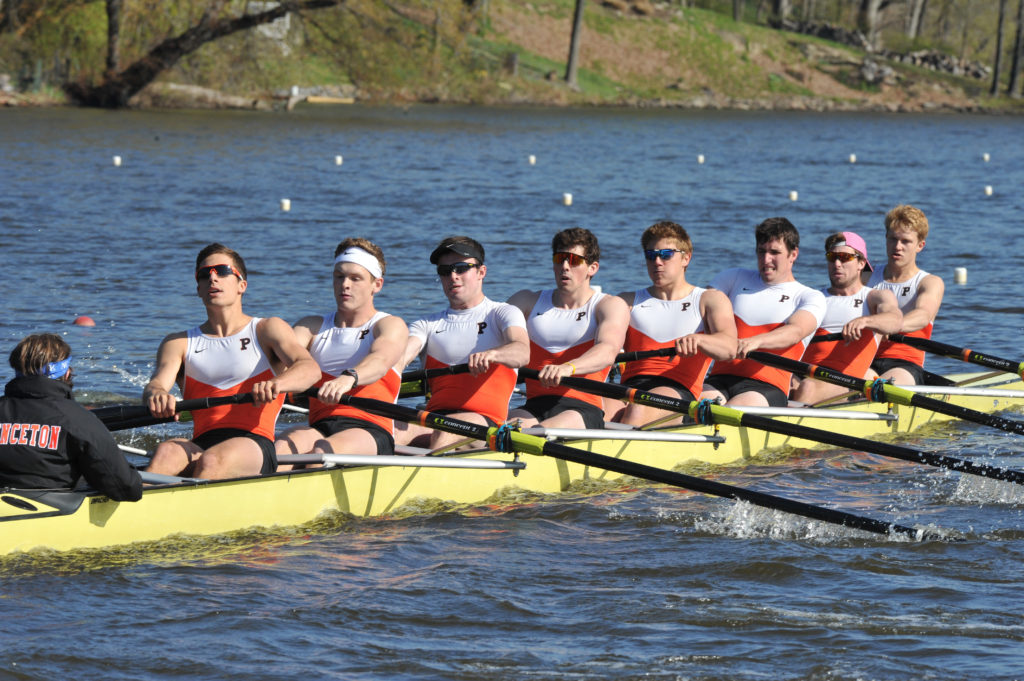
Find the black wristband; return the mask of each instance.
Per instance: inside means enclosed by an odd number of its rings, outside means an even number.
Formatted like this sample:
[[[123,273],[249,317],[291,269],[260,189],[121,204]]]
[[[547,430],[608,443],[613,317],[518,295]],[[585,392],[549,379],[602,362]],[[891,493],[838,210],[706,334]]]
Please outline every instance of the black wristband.
[[[355,369],[349,368],[341,371],[339,375],[347,375],[352,377],[354,381],[352,388],[357,387],[359,380],[358,374]]]

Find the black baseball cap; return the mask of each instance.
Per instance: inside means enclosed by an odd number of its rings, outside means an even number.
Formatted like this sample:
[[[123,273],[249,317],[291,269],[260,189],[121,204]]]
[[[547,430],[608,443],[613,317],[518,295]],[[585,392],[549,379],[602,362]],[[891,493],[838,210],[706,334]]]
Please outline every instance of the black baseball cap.
[[[480,243],[469,237],[461,236],[452,236],[444,239],[434,250],[430,256],[430,260],[431,264],[437,264],[441,256],[448,252],[452,252],[458,255],[465,257],[475,258],[480,264],[484,264],[484,248]]]

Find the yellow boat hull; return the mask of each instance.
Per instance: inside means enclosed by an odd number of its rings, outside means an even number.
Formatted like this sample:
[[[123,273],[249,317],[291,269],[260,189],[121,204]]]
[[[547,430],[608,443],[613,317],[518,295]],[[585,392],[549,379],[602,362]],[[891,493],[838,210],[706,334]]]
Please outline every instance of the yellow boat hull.
[[[615,480],[618,474],[546,457],[522,454],[518,457],[527,465],[522,471],[368,466],[318,469],[223,481],[172,484],[147,488],[140,502],[116,502],[99,495],[71,495],[82,502],[76,509],[54,509],[31,493],[0,491],[0,555],[40,548],[61,551],[107,547],[161,539],[174,535],[216,535],[253,527],[300,526],[331,510],[359,516],[385,516],[419,499],[437,499],[456,504],[482,504],[504,487],[514,486],[532,492],[553,494],[565,491],[574,480]],[[765,449],[783,447],[822,449],[820,443],[743,428],[723,427],[720,433],[727,439],[721,445],[617,440],[587,440],[568,443],[585,450],[671,469],[692,460],[708,464],[726,464],[748,459]],[[923,426],[950,420],[948,416],[912,407],[891,406],[895,421],[780,417],[786,421],[864,438],[917,430]],[[956,396],[947,400],[983,412],[1001,411],[1023,404],[1024,399]],[[827,411],[866,410],[886,414],[889,405],[859,402]],[[513,455],[489,452],[460,453],[459,458],[513,459]],[[715,434],[711,426],[691,426],[671,431]],[[1024,383],[1018,381],[998,386],[1005,389],[1024,390]]]

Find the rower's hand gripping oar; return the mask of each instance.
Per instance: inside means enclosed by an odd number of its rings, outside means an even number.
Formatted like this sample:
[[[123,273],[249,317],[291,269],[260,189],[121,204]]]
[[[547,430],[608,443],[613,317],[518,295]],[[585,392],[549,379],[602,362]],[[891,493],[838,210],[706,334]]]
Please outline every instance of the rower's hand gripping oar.
[[[701,423],[713,423],[748,427],[859,451],[869,452],[898,459],[1024,485],[1024,473],[972,462],[967,460],[817,429],[811,427],[779,421],[711,403],[707,400],[688,402],[668,396],[578,377],[562,377],[561,384],[589,393],[690,415]],[[532,378],[537,376],[536,370],[520,369],[520,373]]]
[[[981,412],[913,392],[879,379],[870,380],[859,378],[826,368],[760,351],[753,351],[747,354],[747,358],[764,364],[860,392],[867,398],[877,402],[891,402],[903,405],[917,407],[1018,434],[1024,434],[1024,422],[1009,419]]]
[[[930,339],[918,338],[898,333],[887,336],[889,340],[905,344],[914,348],[942,356],[994,369],[1016,374],[1024,378],[1024,362],[1018,362],[978,352],[968,348],[962,348],[935,341]]]
[[[923,531],[894,523],[890,523],[772,495],[590,452],[548,441],[542,437],[529,435],[511,429],[507,426],[491,427],[470,423],[432,412],[424,411],[376,400],[345,395],[340,402],[368,412],[487,442],[490,449],[497,451],[515,451],[547,456],[711,495],[746,501],[752,504],[821,521],[884,535],[901,534],[921,539]],[[940,538],[932,535],[924,535],[924,539]]]
[[[425,394],[426,390],[422,382],[435,377],[465,373],[469,372],[469,365],[464,363],[449,366],[407,371],[401,374],[401,384],[400,397],[413,397]],[[649,358],[664,357],[671,357],[676,355],[676,350],[673,346],[651,350],[623,352],[617,355],[614,361],[615,364],[631,362]]]
[[[108,426],[123,423],[140,423],[144,425],[172,421],[173,418],[152,417],[149,407],[144,405],[116,405],[94,409],[90,411]],[[227,405],[249,403],[253,401],[252,393],[239,393],[234,395],[180,400],[175,403],[175,413]],[[148,420],[150,423],[141,423]]]

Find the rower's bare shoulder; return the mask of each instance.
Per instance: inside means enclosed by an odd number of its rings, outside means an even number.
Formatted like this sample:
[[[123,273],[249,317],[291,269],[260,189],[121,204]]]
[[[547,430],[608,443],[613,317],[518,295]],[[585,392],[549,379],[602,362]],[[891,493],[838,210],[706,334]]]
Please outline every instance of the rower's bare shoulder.
[[[512,295],[506,302],[520,309],[524,314],[528,314],[536,303],[541,292],[528,289],[523,289]]]

